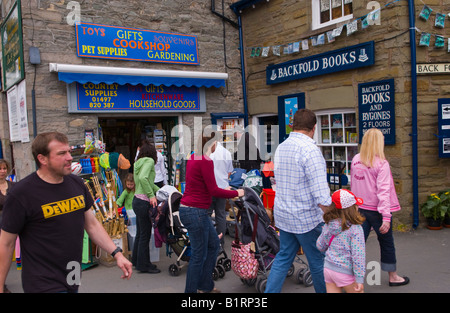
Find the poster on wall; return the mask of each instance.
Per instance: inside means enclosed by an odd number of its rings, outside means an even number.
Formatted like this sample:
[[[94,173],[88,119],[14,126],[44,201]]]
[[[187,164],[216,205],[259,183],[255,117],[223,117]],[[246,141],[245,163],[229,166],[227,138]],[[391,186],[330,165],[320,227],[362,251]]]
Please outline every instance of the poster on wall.
[[[12,142],[21,141],[20,130],[20,123],[19,125],[20,117],[20,112],[17,103],[17,88],[18,87],[14,86],[8,90],[7,95],[8,113],[9,121],[10,141]]]
[[[26,88],[25,79],[19,84],[14,86],[8,90],[7,95],[8,114],[9,118],[10,140],[11,142],[15,142],[19,141],[24,142],[29,142],[28,120],[27,117],[26,92]]]
[[[280,143],[285,140],[293,129],[293,120],[294,116],[298,109],[305,108],[305,93],[299,93],[295,94],[280,96],[278,98],[278,110],[280,139]]]
[[[385,141],[385,145],[395,145],[395,90],[394,79],[390,79],[380,81],[358,84],[359,118],[359,125],[360,143],[365,132],[371,128],[378,128],[384,135]]]
[[[26,80],[22,80],[17,86],[17,104],[19,107],[19,121],[20,137],[22,142],[28,142],[30,141],[29,136],[28,121],[27,114],[26,91]]]
[[[20,0],[17,0],[10,12],[0,27],[2,46],[2,65],[3,85],[3,89],[7,90],[24,78],[24,65],[23,50],[22,33],[21,10]]]

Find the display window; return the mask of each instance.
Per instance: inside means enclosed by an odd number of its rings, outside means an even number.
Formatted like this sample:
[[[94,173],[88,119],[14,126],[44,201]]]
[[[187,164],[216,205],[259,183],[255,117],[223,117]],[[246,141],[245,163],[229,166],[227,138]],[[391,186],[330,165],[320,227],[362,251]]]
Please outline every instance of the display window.
[[[317,120],[316,132],[314,138],[321,150],[326,161],[327,161],[327,167],[336,166],[338,161],[342,169],[342,174],[348,175],[348,179],[350,179],[351,160],[358,152],[358,137],[356,121],[356,114],[354,110],[336,110],[334,111],[326,111],[316,112]]]

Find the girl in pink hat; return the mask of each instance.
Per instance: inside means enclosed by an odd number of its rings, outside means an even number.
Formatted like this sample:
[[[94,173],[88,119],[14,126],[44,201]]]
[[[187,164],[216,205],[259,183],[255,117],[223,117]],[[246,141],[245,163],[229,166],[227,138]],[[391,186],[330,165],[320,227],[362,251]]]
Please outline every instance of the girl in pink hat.
[[[329,209],[323,216],[325,223],[321,234],[316,243],[318,249],[325,253],[324,272],[324,277],[326,285],[327,293],[340,293],[344,290],[347,293],[364,293],[365,261],[365,246],[364,233],[361,225],[365,219],[358,213],[358,205],[362,204],[363,200],[357,197],[349,191],[344,189],[340,189],[332,194],[332,203]]]

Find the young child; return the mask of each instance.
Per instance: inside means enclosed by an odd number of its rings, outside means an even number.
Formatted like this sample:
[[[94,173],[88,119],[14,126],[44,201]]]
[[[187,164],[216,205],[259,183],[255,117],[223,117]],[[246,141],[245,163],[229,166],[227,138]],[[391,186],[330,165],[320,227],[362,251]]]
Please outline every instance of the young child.
[[[316,244],[320,251],[325,252],[324,275],[326,287],[328,293],[339,293],[344,290],[347,293],[364,293],[365,262],[365,243],[363,230],[361,225],[365,219],[358,213],[358,205],[362,204],[363,200],[357,197],[349,191],[344,189],[340,189],[333,193],[331,207],[323,216],[325,224]]]
[[[128,173],[126,177],[124,183],[125,181],[125,188],[120,196],[117,200],[116,202],[118,206],[119,207],[125,206],[126,211],[128,217],[128,214],[134,215],[134,213],[132,207],[132,202],[134,197],[135,189],[135,185],[134,178],[132,173]]]

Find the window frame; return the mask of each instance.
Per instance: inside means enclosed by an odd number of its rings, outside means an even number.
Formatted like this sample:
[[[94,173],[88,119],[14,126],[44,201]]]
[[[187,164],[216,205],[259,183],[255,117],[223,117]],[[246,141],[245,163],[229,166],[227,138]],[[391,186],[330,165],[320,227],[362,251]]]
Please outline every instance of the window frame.
[[[352,157],[358,153],[359,131],[357,124],[357,113],[355,109],[341,108],[343,109],[334,109],[315,111],[317,118],[316,130],[313,138],[323,154],[324,152],[324,147],[331,147],[331,158],[326,158],[324,154],[325,161],[338,161],[345,162],[344,174],[347,175],[348,180],[350,183],[350,172]],[[343,142],[331,142],[332,138],[332,134],[331,133],[333,129],[340,129],[331,127],[331,122],[332,116],[340,113],[344,119],[346,114],[354,114],[354,125],[350,126],[346,126],[343,119],[341,128],[343,131]],[[323,142],[322,137],[322,130],[324,130],[321,123],[322,119],[322,116],[328,116],[329,125],[328,126],[330,142]],[[345,142],[347,141],[344,134],[346,129],[354,129],[356,134],[355,138],[355,142]],[[344,159],[336,159],[335,148],[344,148]],[[350,155],[349,148],[353,148],[353,155]]]
[[[343,16],[339,18],[323,23],[320,22],[321,18],[320,4],[320,0],[311,0],[312,16],[312,30],[316,30],[322,28],[340,23],[353,19],[353,12],[352,14]],[[342,7],[344,7],[344,4],[345,0],[341,0],[342,2]]]

